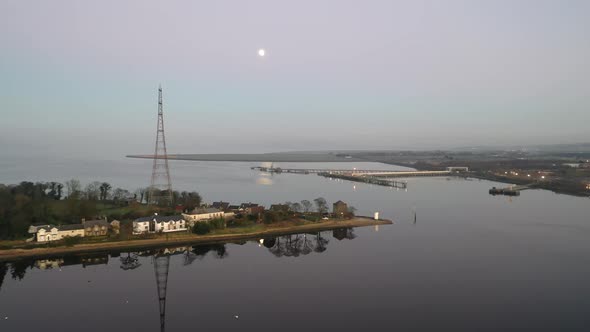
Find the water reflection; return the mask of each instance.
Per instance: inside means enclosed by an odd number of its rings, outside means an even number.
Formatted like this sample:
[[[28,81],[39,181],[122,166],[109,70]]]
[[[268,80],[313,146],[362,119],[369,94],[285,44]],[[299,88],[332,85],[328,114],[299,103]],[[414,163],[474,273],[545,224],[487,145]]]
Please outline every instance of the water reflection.
[[[353,228],[341,228],[339,229],[335,229],[333,232],[333,237],[339,240],[343,240],[346,239],[351,240],[357,237],[354,233]]]
[[[35,260],[33,265],[37,268],[42,270],[53,269],[60,269],[64,266],[80,265],[84,268],[94,265],[107,265],[109,260],[109,255],[105,253],[100,254],[89,254],[81,256],[69,256],[57,258],[41,259]],[[26,266],[23,267],[26,269]],[[23,276],[24,278],[24,271]]]
[[[44,271],[60,269],[65,266],[79,266],[83,268],[96,265],[108,265],[111,258],[118,258],[119,268],[125,271],[135,270],[142,266],[142,257],[151,258],[153,264],[159,311],[160,331],[164,332],[166,327],[166,306],[168,279],[170,271],[171,256],[182,256],[182,265],[187,266],[208,256],[214,259],[224,259],[229,257],[227,244],[221,243],[213,244],[153,249],[148,249],[140,251],[119,253],[118,252],[86,254],[30,260],[21,260],[10,263],[0,262],[0,292],[6,275],[10,272],[12,279],[21,281],[25,277],[27,270],[35,268]],[[327,249],[330,235],[339,240],[352,239],[356,237],[352,228],[343,228],[322,232],[296,234],[237,242],[231,243],[235,245],[242,245],[252,242],[261,247],[264,246],[274,257],[295,257],[304,256],[314,253],[324,253]]]
[[[193,263],[196,259],[202,260],[210,251],[213,257],[218,259],[222,259],[228,257],[228,253],[225,244],[212,244],[210,245],[205,245],[195,246],[189,251],[187,250],[185,254],[185,260],[184,265],[188,265]]]
[[[120,268],[124,270],[130,270],[138,268],[141,264],[139,261],[138,255],[134,253],[127,253],[127,256],[123,256],[119,258],[121,262]]]
[[[3,262],[1,263],[0,264],[0,290],[1,292],[3,282],[6,275],[8,271],[8,264]]]
[[[329,242],[325,235],[329,232],[318,232],[316,233],[287,235],[268,239],[264,239],[263,245],[267,247],[270,252],[277,257],[297,257],[301,255],[307,255],[313,252],[317,253],[321,253],[327,250],[327,246]],[[340,228],[332,230],[332,236],[338,240],[347,239],[354,239],[356,236],[352,228]]]

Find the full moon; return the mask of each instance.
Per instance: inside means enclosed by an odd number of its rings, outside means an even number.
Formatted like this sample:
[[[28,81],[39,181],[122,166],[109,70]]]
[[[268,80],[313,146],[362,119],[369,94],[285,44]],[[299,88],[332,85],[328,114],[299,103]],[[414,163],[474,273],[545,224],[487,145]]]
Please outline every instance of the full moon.
[[[258,50],[258,54],[260,57],[264,57],[265,55],[265,51],[264,49],[260,49]]]

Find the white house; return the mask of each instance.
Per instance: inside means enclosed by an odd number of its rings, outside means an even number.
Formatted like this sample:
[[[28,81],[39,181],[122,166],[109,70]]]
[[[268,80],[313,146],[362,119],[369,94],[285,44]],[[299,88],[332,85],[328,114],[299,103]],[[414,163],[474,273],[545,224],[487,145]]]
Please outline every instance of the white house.
[[[159,216],[155,214],[150,217],[146,217],[138,218],[133,221],[133,234],[151,233],[164,232],[168,232],[187,231],[187,224],[183,217],[179,215],[173,216]]]
[[[193,226],[196,222],[208,220],[220,218],[224,218],[228,217],[228,213],[215,208],[196,208],[191,212],[186,214],[182,214],[182,216],[187,222],[189,226]],[[233,213],[230,214],[233,216]]]
[[[37,232],[37,242],[48,242],[60,240],[66,237],[76,237],[74,236],[84,237],[84,226],[81,224],[69,224],[71,225],[53,226],[46,226],[38,227]]]

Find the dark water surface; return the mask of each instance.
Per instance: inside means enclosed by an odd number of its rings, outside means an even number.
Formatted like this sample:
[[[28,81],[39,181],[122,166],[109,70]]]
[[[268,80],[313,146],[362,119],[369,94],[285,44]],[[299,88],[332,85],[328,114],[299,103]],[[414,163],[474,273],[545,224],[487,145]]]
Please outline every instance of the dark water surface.
[[[0,331],[160,331],[160,313],[156,271],[169,263],[166,292],[165,331],[331,331],[390,330],[494,331],[517,330],[546,331],[590,331],[590,200],[538,190],[526,191],[516,198],[488,196],[487,189],[501,184],[486,181],[439,178],[409,178],[408,191],[326,179],[313,175],[284,174],[271,176],[250,170],[251,163],[203,162],[174,162],[170,164],[175,188],[198,190],[208,202],[221,199],[235,203],[252,201],[267,205],[274,202],[310,200],[322,195],[331,203],[341,198],[366,215],[380,210],[382,216],[396,222],[392,225],[310,234],[221,246],[181,248],[139,253],[114,253],[89,257],[70,257],[49,261],[25,261],[0,266]],[[64,180],[74,177],[86,182],[91,180],[108,181],[117,186],[131,189],[147,185],[150,171],[149,161],[128,159],[112,161],[47,161],[43,163],[22,163],[0,160],[0,182],[11,183],[23,180]],[[393,168],[385,165],[366,163],[328,164],[280,163],[280,167]],[[122,270],[122,258],[137,257],[137,268]]]

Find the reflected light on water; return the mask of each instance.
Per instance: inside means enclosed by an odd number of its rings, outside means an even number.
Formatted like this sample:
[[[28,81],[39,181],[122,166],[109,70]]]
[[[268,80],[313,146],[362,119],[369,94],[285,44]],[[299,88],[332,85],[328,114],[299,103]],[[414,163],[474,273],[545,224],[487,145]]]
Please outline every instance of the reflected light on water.
[[[273,183],[272,177],[271,179],[269,174],[260,173],[261,176],[256,179],[256,184],[261,185],[272,185]]]

